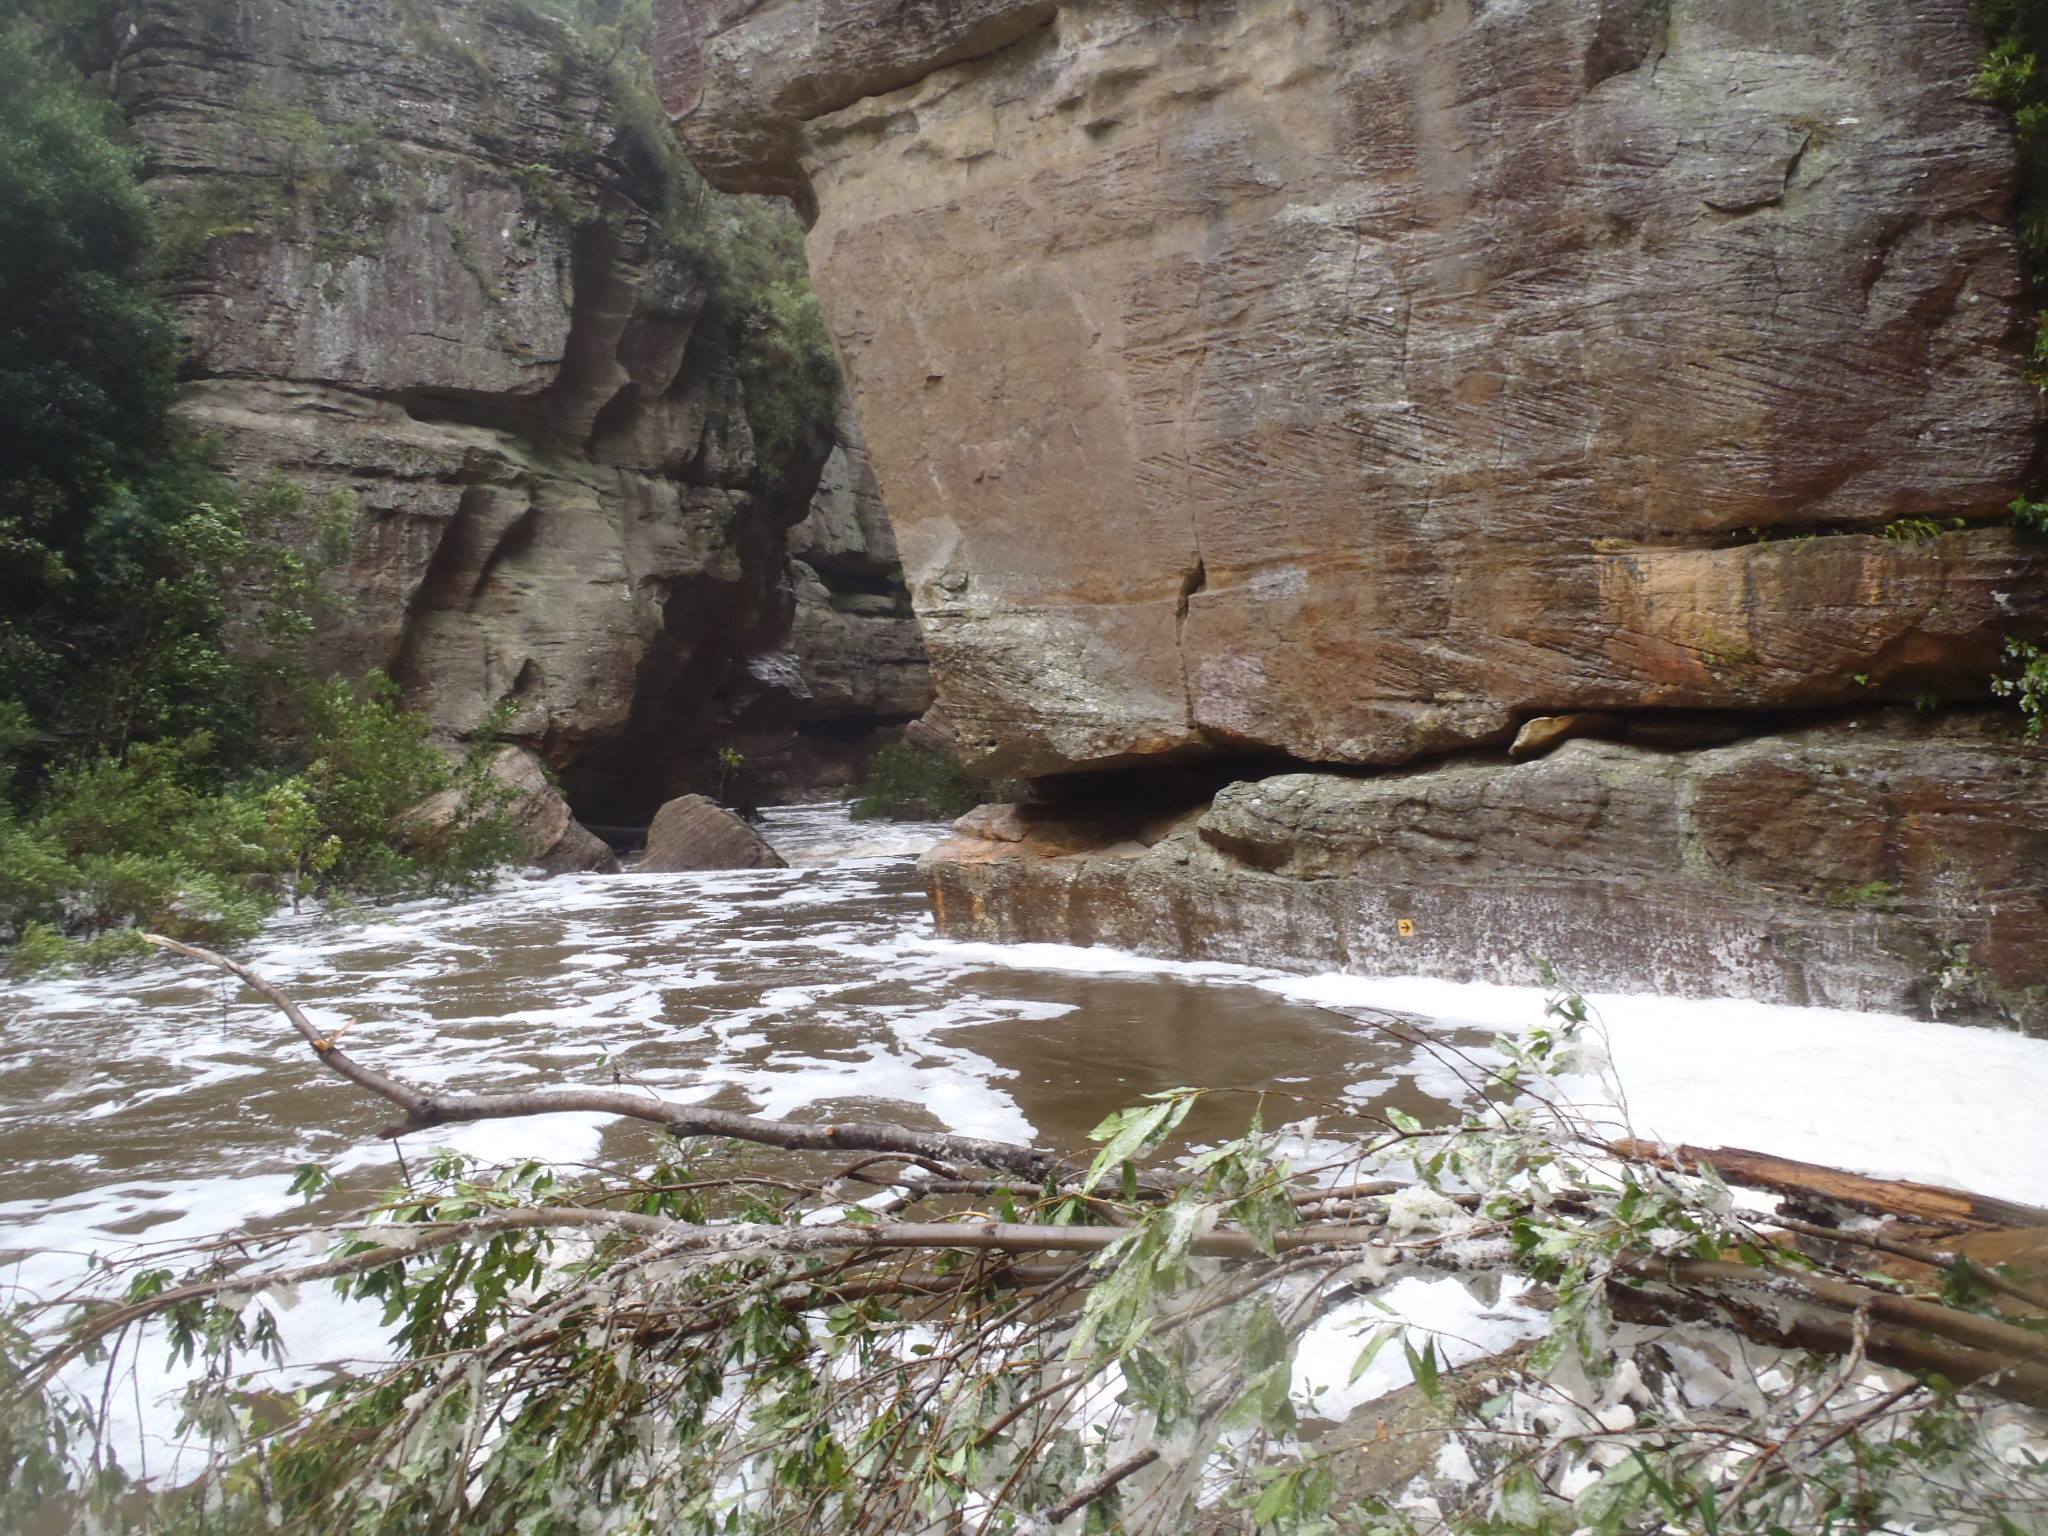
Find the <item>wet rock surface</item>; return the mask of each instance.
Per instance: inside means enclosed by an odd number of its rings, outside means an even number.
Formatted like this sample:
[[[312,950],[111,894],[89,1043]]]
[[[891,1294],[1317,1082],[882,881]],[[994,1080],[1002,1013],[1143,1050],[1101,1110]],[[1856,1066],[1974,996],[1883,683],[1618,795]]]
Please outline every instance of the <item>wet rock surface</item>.
[[[1359,777],[1304,772],[1233,784],[1179,817],[1103,819],[1053,806],[991,808],[972,815],[923,863],[942,933],[983,939],[1096,943],[1201,959],[1519,983],[1534,982],[1545,959],[1579,987],[1696,992],[1710,984],[1763,1000],[2048,1025],[2048,747],[2026,744],[2009,718],[1874,717],[1681,754],[1593,740],[1572,740],[1537,762],[1479,760]]]
[[[648,833],[645,853],[636,866],[637,872],[651,874],[743,869],[781,869],[787,863],[756,829],[736,814],[702,795],[689,795],[670,801],[658,811]]]

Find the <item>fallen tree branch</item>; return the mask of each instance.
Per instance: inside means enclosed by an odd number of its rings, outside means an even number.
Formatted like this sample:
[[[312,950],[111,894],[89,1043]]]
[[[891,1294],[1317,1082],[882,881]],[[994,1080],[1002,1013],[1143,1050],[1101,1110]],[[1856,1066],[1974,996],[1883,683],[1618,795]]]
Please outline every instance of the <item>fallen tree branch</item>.
[[[281,1012],[329,1070],[398,1107],[405,1117],[379,1131],[387,1139],[440,1126],[559,1113],[599,1113],[655,1123],[678,1137],[707,1136],[741,1140],[785,1150],[892,1154],[911,1158],[963,1162],[1016,1174],[1034,1181],[1079,1182],[1083,1171],[1058,1155],[1044,1149],[880,1122],[850,1121],[805,1125],[674,1103],[652,1093],[612,1088],[547,1089],[509,1093],[437,1094],[382,1073],[359,1062],[321,1031],[285,993],[249,968],[212,951],[155,934],[143,934],[144,941],[232,974]]]
[[[1936,1371],[2020,1402],[2048,1406],[2048,1340],[2002,1319],[1773,1264],[1754,1265],[1623,1253],[1614,1273],[1676,1294],[1624,1301],[1645,1315],[1713,1317],[1761,1342],[1840,1354],[1862,1347],[1874,1362],[1914,1371]],[[939,1178],[907,1181],[913,1195],[995,1193],[1001,1183],[950,1176],[964,1164],[1043,1182],[1078,1184],[1083,1171],[1065,1158],[1040,1148],[867,1121],[804,1125],[673,1103],[647,1090],[566,1088],[504,1093],[434,1093],[366,1066],[345,1052],[275,985],[233,960],[178,941],[148,934],[148,942],[233,974],[281,1012],[331,1072],[398,1107],[404,1117],[383,1133],[393,1137],[434,1126],[562,1112],[596,1112],[658,1124],[678,1136],[718,1136],[786,1150],[858,1154],[842,1177],[861,1178],[878,1159],[902,1159]],[[270,1277],[247,1275],[200,1283],[96,1318],[89,1335],[98,1337],[178,1302],[353,1274],[403,1260],[411,1252],[499,1229],[608,1226],[651,1238],[663,1253],[676,1256],[859,1255],[923,1251],[1091,1255],[1129,1238],[1128,1225],[1056,1226],[979,1218],[938,1222],[838,1221],[804,1227],[756,1222],[697,1225],[626,1213],[548,1207],[501,1213],[448,1227],[406,1226],[407,1241]],[[1624,1142],[1615,1152],[1684,1173],[1711,1165],[1724,1179],[1848,1208],[1972,1226],[2010,1217],[2048,1223],[2048,1213],[1964,1193],[1880,1180],[1738,1150],[1667,1149]],[[1242,1263],[1283,1255],[1365,1249],[1444,1268],[1470,1267],[1470,1261],[1430,1252],[1433,1240],[1392,1243],[1383,1223],[1353,1218],[1276,1231],[1263,1244],[1244,1231],[1212,1226],[1188,1239],[1190,1257]],[[1338,1200],[1386,1199],[1405,1186],[1378,1179],[1291,1197],[1307,1216]],[[1454,1195],[1448,1203],[1470,1209],[1479,1197]],[[64,1362],[43,1363],[44,1380]]]
[[[1838,1169],[1739,1148],[1702,1148],[1688,1145],[1668,1146],[1641,1140],[1623,1140],[1613,1144],[1616,1155],[1693,1176],[1710,1169],[1724,1182],[1874,1215],[1899,1217],[1933,1225],[1992,1228],[2048,1226],[2048,1210],[1960,1190],[1905,1181],[1876,1179]]]
[[[1756,1342],[1819,1354],[1845,1355],[1858,1345],[1855,1318],[1867,1306],[1866,1354],[1875,1363],[1910,1372],[1935,1372],[1958,1384],[1978,1386],[2008,1400],[2048,1410],[2048,1339],[1975,1314],[1814,1276],[1719,1261],[1655,1259],[1621,1266],[1632,1277],[1671,1287],[1668,1292],[1622,1287],[1611,1292],[1615,1312],[1631,1321],[1658,1324],[1714,1318]]]
[[[1973,1280],[2048,1316],[2048,1294],[2011,1281],[1992,1265],[1964,1252],[1940,1250],[1871,1233],[1854,1232],[1807,1223],[1781,1214],[1771,1217],[1771,1225],[1785,1231],[1825,1242],[1866,1249],[1904,1259],[1937,1271],[1953,1271],[1966,1266]]]

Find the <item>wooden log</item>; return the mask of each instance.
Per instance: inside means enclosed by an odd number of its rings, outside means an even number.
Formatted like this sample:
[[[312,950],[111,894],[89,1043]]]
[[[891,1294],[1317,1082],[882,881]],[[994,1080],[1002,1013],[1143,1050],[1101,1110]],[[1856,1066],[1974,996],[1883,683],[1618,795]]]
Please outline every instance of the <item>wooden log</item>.
[[[1741,1148],[1702,1148],[1688,1145],[1668,1146],[1630,1139],[1616,1144],[1614,1150],[1624,1157],[1691,1174],[1709,1166],[1728,1185],[1759,1189],[1815,1205],[1836,1207],[1939,1227],[1980,1230],[2048,1227],[2048,1210],[1959,1190],[1904,1181],[1881,1180],[1837,1169]]]

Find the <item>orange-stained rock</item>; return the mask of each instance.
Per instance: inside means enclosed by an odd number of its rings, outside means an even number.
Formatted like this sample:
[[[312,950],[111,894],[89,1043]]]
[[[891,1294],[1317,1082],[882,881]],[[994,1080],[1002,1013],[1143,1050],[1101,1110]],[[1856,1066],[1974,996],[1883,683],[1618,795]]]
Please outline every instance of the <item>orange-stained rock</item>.
[[[815,199],[811,265],[847,363],[950,719],[980,771],[1031,776],[1228,751],[1374,765],[1511,737],[1528,718],[1584,711],[1782,709],[1976,694],[2007,635],[2041,629],[2048,560],[2000,525],[2032,453],[2038,401],[2023,377],[2023,287],[2010,220],[2015,165],[2008,126],[1972,93],[1983,51],[1968,0],[1875,6],[1844,0],[1500,0],[1408,6],[1225,0],[1173,7],[1122,0],[668,0],[659,63],[678,126],[714,180]]]
[[[1141,849],[1114,823],[1096,828],[1092,848],[962,838],[933,850],[922,864],[942,934],[969,939],[1090,944],[1257,965],[1533,984],[1545,959],[1578,987],[1757,999],[2009,1021],[2048,1031],[2048,744],[2027,744],[2011,716],[1892,713],[1685,754],[1579,739],[1534,762],[1467,761],[1355,777],[1305,772],[1228,785],[1181,831]]]

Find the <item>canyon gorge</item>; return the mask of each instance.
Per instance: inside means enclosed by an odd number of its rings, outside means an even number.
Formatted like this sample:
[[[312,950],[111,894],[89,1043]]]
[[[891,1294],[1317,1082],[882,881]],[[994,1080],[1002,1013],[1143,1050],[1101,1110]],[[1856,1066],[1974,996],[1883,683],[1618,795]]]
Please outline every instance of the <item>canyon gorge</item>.
[[[750,794],[781,796],[856,779],[865,753],[931,704],[928,673],[856,423],[845,410],[823,430],[763,443],[746,316],[720,300],[712,239],[737,210],[686,177],[657,113],[634,113],[631,76],[605,64],[562,20],[528,7],[391,0],[198,6],[148,0],[116,18],[114,92],[146,149],[169,252],[167,280],[192,348],[180,410],[246,487],[280,479],[302,498],[293,539],[307,551],[335,541],[335,608],[320,618],[319,663],[342,675],[383,668],[451,742],[508,706],[508,736],[545,760],[586,822],[643,825],[666,797],[720,780],[719,753],[739,753]],[[726,240],[742,260],[766,260],[745,229]],[[773,237],[777,215],[755,208],[752,224]]]
[[[1525,982],[1541,956],[1586,986],[1734,991],[1770,999],[2048,1024],[2048,755],[1987,698],[2005,646],[2048,623],[2048,552],[2008,511],[2031,482],[2041,409],[2026,368],[2033,312],[2015,224],[2016,153],[2009,121],[1976,93],[1986,45],[1966,0],[1902,7],[1843,0],[1387,0],[1337,7],[1288,0],[663,0],[655,75],[695,164],[725,190],[789,196],[809,220],[809,262],[864,425],[945,710],[980,774],[1031,781],[1020,805],[977,814],[925,866],[944,933],[1107,943],[1178,955]]]
[[[1467,1536],[2048,1529],[2048,339],[2048,0],[0,0],[0,463],[0,1265],[0,1530],[834,1533]]]

